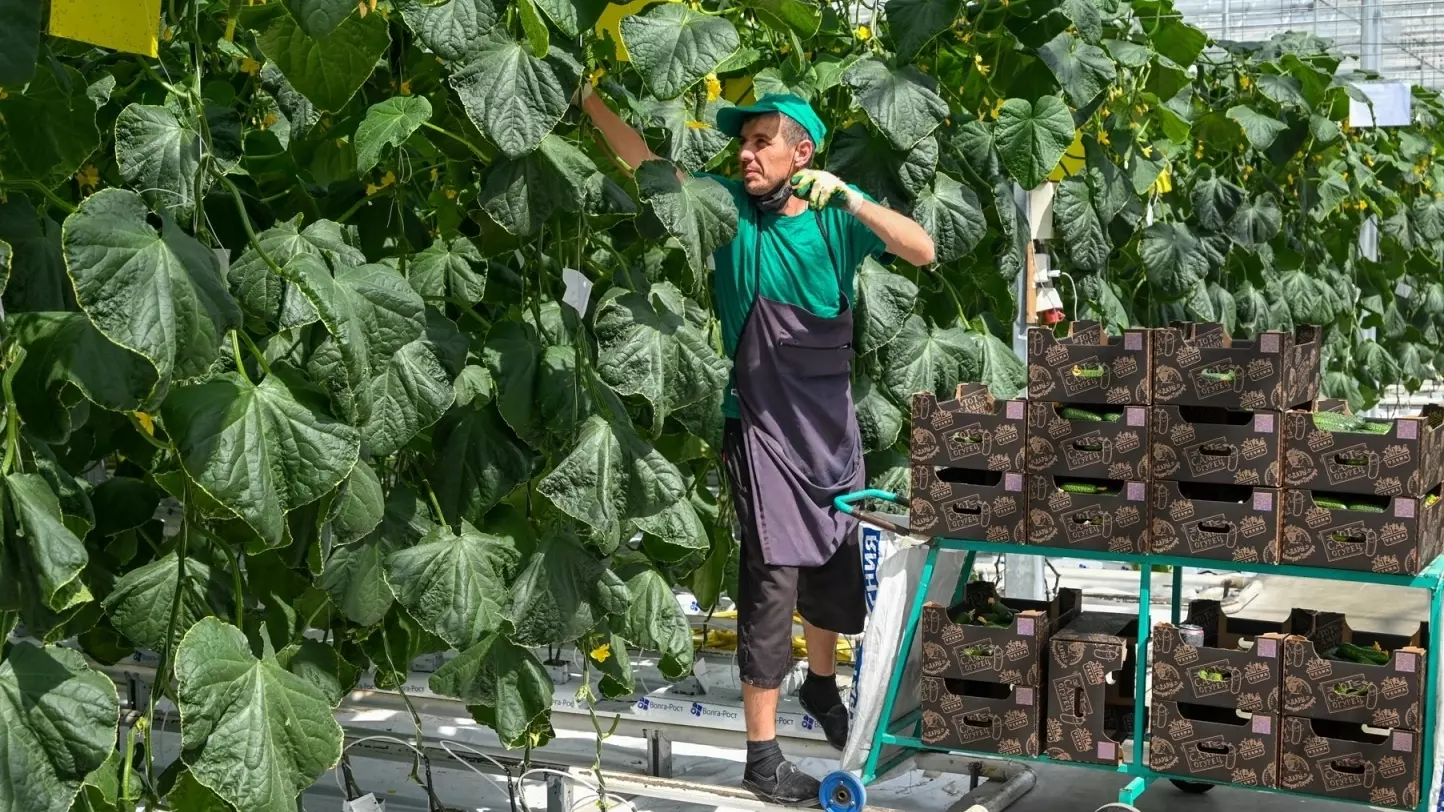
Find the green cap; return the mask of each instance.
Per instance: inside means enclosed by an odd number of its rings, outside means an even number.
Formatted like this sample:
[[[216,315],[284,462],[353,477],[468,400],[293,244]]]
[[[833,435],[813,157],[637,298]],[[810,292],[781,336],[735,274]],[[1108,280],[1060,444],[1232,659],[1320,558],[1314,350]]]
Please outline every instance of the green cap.
[[[751,105],[743,107],[726,107],[717,112],[718,129],[730,137],[740,137],[743,121],[753,115],[777,112],[787,116],[795,121],[805,129],[816,146],[820,148],[827,131],[826,127],[808,103],[803,99],[793,94],[779,93],[768,93]]]

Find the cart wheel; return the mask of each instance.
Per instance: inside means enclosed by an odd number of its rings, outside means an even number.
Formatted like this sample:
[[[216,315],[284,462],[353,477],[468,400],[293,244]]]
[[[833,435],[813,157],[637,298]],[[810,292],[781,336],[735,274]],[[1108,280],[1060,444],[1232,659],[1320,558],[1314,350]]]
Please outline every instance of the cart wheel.
[[[820,790],[820,801],[825,812],[862,812],[866,802],[866,789],[858,777],[848,771],[836,771],[829,774],[822,780]]]
[[[1178,789],[1187,794],[1191,794],[1200,795],[1206,793],[1212,789],[1214,785],[1209,783],[1184,781],[1175,779],[1169,779]]]
[[[1121,803],[1111,803],[1099,808],[1096,812],[1141,812],[1135,807]]]

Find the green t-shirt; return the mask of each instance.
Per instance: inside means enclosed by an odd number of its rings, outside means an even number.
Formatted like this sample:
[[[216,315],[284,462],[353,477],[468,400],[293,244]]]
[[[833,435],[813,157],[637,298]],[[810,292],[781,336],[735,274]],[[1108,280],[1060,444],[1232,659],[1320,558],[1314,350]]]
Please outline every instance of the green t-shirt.
[[[713,295],[722,330],[724,354],[733,359],[758,292],[772,300],[802,308],[819,317],[832,318],[841,311],[841,295],[852,301],[856,269],[867,256],[879,257],[886,251],[884,241],[853,215],[838,207],[826,207],[820,214],[838,267],[834,266],[812,210],[793,216],[757,212],[740,181],[718,175],[700,173],[723,184],[731,192],[740,214],[736,238],[714,251]],[[733,379],[729,379],[722,407],[725,417],[741,417]],[[760,267],[753,261],[761,238]]]

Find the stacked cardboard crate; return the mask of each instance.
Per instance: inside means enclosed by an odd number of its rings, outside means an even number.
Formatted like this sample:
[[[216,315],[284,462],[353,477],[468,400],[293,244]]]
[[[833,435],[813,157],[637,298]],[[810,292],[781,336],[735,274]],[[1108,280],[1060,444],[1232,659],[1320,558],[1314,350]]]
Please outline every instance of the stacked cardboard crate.
[[[1284,562],[1308,566],[1389,573],[1416,574],[1441,552],[1441,533],[1444,529],[1444,504],[1440,504],[1440,486],[1444,479],[1444,409],[1430,405],[1418,416],[1366,421],[1348,416],[1346,407],[1333,405],[1334,411],[1295,411],[1284,414],[1284,525],[1281,557]]]
[[[1091,612],[1081,613],[1055,633],[1048,649],[1045,738],[1046,756],[1055,760],[1112,765],[1120,764],[1124,756],[1123,743],[1132,733],[1136,659],[1137,619],[1121,613]]]
[[[1427,652],[1421,647],[1428,637],[1424,623],[1411,638],[1352,630],[1341,614],[1295,610],[1291,624],[1309,631],[1288,636],[1284,643],[1279,785],[1283,789],[1385,807],[1414,808],[1419,802],[1422,740],[1421,711],[1426,682]]]
[[[911,440],[911,530],[921,534],[1020,544],[1024,536],[1025,494],[1023,489],[1026,403],[1019,400],[996,402],[984,384],[960,384],[951,400],[939,402],[932,393],[917,393],[912,401]]]
[[[961,601],[949,609],[935,603],[925,604],[921,622],[923,674],[920,687],[922,715],[922,740],[930,746],[1012,755],[1038,756],[1040,749],[1040,733],[1045,701],[1043,667],[1048,640],[1057,628],[1075,617],[1081,605],[1081,591],[1065,588],[1050,602],[1007,599],[997,595],[990,582],[968,582]]]
[[[1202,645],[1192,645],[1175,625],[1164,623],[1154,626],[1149,758],[1151,769],[1168,774],[1250,786],[1277,787],[1282,675],[1285,624],[1245,620],[1224,615],[1217,601],[1194,601],[1189,607],[1186,623],[1203,629]]]
[[[1318,329],[1305,326],[1291,333],[1269,331],[1247,341],[1231,338],[1219,324],[1185,324],[1152,330],[1152,414],[1151,549],[1153,553],[1241,562],[1278,563],[1282,507],[1280,487],[1283,446],[1280,419],[1288,408],[1312,403],[1318,392]]]
[[[1135,554],[1145,552],[1148,529],[1146,485],[1148,466],[1149,343],[1147,330],[1127,330],[1120,336],[1108,336],[1096,322],[1074,322],[1068,336],[1058,337],[1050,328],[1030,327],[1028,339],[1029,416],[1027,429],[1028,513],[1026,543],[1068,549]]]

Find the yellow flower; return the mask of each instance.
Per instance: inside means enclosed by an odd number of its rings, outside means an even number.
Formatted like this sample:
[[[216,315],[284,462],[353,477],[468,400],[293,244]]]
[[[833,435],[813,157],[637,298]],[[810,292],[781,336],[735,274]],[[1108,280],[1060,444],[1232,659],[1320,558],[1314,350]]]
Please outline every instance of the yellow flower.
[[[1150,188],[1150,192],[1159,194],[1166,193],[1172,190],[1171,177],[1171,170],[1166,166],[1160,173]]]
[[[991,68],[983,62],[983,58],[981,54],[975,54],[974,59],[976,68],[980,75],[986,77],[990,72]]]
[[[1359,200],[1357,204],[1358,210],[1362,211],[1367,208],[1367,202],[1364,200]]]
[[[148,435],[154,437],[154,422],[152,417],[148,413],[138,411],[133,413],[137,422]]]
[[[174,34],[172,27],[166,26],[162,33],[162,39],[164,42],[168,42],[172,41]]]
[[[854,29],[854,37],[859,41],[865,42],[871,39],[872,35],[870,28],[866,25],[860,25]]]
[[[393,171],[387,170],[381,180],[380,184],[367,184],[367,195],[371,196],[391,185],[396,182],[396,177]]]
[[[721,82],[715,73],[709,73],[705,78],[707,101],[712,102],[720,98],[722,90]]]
[[[439,178],[439,167],[433,167],[430,171],[430,179],[433,183]]]
[[[1251,79],[1246,75],[1241,75],[1239,78],[1239,87],[1245,90],[1249,88],[1251,84]]]
[[[260,129],[264,131],[275,124],[278,120],[278,115],[274,112],[268,112],[264,117],[260,123]]]
[[[1106,130],[1100,130],[1097,137],[1098,142],[1102,145],[1111,145],[1110,136]],[[1151,149],[1145,145],[1144,149],[1148,149],[1151,153]],[[1145,153],[1146,158],[1148,153]]]
[[[1005,102],[1005,98],[999,97],[994,104],[990,112],[990,116],[993,120],[997,118]]]
[[[4,100],[8,98],[8,94],[4,88],[0,88],[0,100]]]
[[[590,82],[594,85],[598,82],[607,74],[605,67],[598,66],[590,75]]]
[[[412,89],[411,80],[407,79],[402,81],[399,86],[400,94],[404,96],[410,96],[412,93]]]
[[[593,660],[599,663],[605,662],[610,656],[610,647],[609,643],[603,643],[590,652],[589,655]]]
[[[685,126],[693,130],[709,130],[713,128],[707,122],[689,119],[685,121]]]
[[[254,75],[260,72],[261,68],[260,63],[248,57],[242,59],[240,67],[241,72]]]
[[[1117,86],[1111,86],[1108,93],[1108,98],[1110,102],[1115,100],[1123,95],[1123,92],[1121,88]]]
[[[82,189],[94,189],[99,185],[100,179],[98,170],[95,166],[87,164],[82,170],[76,173],[75,178]]]
[[[443,191],[444,196],[449,200],[454,200],[458,195],[457,190],[450,188],[444,188]]]

